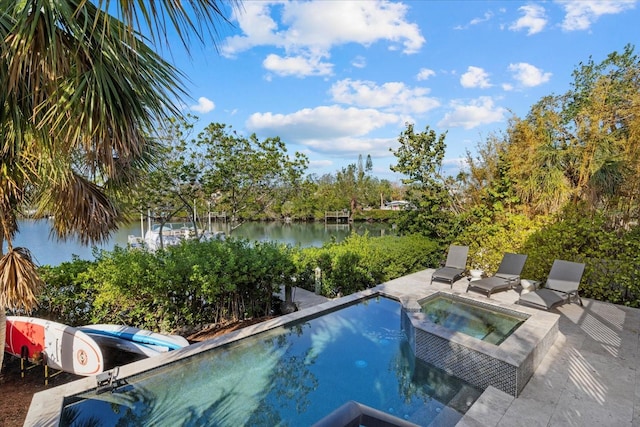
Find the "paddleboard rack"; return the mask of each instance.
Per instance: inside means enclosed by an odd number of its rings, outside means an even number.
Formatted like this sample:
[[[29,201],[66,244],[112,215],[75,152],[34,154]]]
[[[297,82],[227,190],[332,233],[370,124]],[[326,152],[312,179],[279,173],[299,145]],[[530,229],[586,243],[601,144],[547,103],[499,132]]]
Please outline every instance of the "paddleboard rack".
[[[21,367],[20,365],[21,371],[21,378],[25,378],[26,372],[31,369],[32,369],[40,363],[35,363],[36,361],[29,359],[29,348],[25,345],[21,347],[20,353],[21,353],[20,357]],[[26,362],[30,362],[30,366],[27,366]]]
[[[49,373],[49,367],[47,363],[47,355],[44,351],[40,353],[39,357],[35,358],[29,358],[29,349],[26,345],[22,346],[20,351],[21,355],[20,357],[21,365],[21,378],[25,378],[26,372],[31,369],[35,368],[36,366],[43,365],[44,367],[44,384],[48,386],[49,379],[63,372],[64,371],[57,371],[52,374]],[[29,362],[29,365],[26,363]]]
[[[52,374],[49,373],[49,366],[47,362],[47,356],[46,352],[42,352],[42,362],[44,365],[44,369],[45,385],[48,385],[49,381],[49,379],[54,377],[62,373],[64,371],[58,370],[60,371],[57,370]]]

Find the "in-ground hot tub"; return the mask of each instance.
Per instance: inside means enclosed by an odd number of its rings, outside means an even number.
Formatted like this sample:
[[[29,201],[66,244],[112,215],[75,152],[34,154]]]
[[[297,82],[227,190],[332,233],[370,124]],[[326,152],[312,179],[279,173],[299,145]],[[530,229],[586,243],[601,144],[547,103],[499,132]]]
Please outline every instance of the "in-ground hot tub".
[[[511,335],[521,324],[525,322],[529,315],[524,313],[484,306],[462,298],[458,298],[443,294],[440,294],[420,301],[421,311],[426,314],[428,319],[435,324],[445,327],[454,331],[463,333],[489,343],[498,345]]]
[[[424,299],[403,301],[402,327],[417,358],[444,370],[482,389],[492,386],[517,397],[557,337],[559,315],[519,306],[506,305],[484,299],[464,297],[456,293],[436,292]],[[512,326],[501,323],[510,317],[513,321]],[[446,311],[455,312],[447,321]]]

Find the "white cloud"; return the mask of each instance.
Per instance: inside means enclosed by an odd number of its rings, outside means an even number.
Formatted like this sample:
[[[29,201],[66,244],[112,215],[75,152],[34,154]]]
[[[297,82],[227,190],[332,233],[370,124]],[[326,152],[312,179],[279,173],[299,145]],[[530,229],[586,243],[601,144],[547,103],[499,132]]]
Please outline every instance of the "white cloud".
[[[226,38],[221,48],[221,53],[225,56],[230,57],[234,57],[237,53],[245,51],[259,45],[275,45],[281,43],[280,38],[276,33],[279,25],[270,17],[272,3],[265,2],[248,2],[242,6],[242,10],[235,11],[234,16],[243,33],[242,37],[238,35]]]
[[[345,108],[336,105],[302,109],[290,114],[258,113],[251,114],[245,125],[250,131],[263,134],[277,135],[286,141],[322,140],[362,136],[374,130],[390,124],[399,124],[400,117],[394,114],[384,113],[374,109]]]
[[[510,64],[508,68],[513,74],[513,78],[523,86],[528,87],[534,87],[540,85],[549,81],[552,75],[550,72],[544,72],[540,69],[530,64],[521,62],[522,63]]]
[[[362,56],[357,56],[351,60],[351,65],[357,68],[362,68],[366,67],[367,61],[365,60],[367,59]]]
[[[517,31],[527,29],[527,34],[532,35],[541,32],[547,24],[547,20],[544,7],[538,4],[531,4],[520,7],[518,10],[524,14],[518,20],[509,27],[510,30]]]
[[[423,69],[420,69],[416,77],[418,81],[421,81],[426,80],[430,77],[435,76],[435,71],[430,69],[425,68],[421,68]]]
[[[309,168],[312,169],[325,169],[333,165],[334,163],[333,161],[329,160],[310,160],[309,163]]]
[[[330,90],[333,100],[340,103],[367,108],[377,108],[389,112],[412,114],[424,113],[441,105],[435,98],[428,97],[429,89],[417,87],[412,89],[401,82],[388,82],[378,86],[374,82],[368,81],[345,79],[333,84]]]
[[[365,153],[375,156],[388,156],[390,147],[396,142],[396,138],[376,138],[367,135],[371,132],[390,124],[400,126],[402,121],[402,117],[392,114],[382,113],[373,109],[346,108],[335,106],[323,106],[312,109],[305,109],[289,114],[258,113],[252,114],[246,124],[250,131],[265,135],[278,135],[282,140],[299,144],[307,147],[313,152],[344,156]]]
[[[488,88],[492,86],[489,82],[489,74],[482,68],[473,66],[469,66],[466,73],[462,74],[460,81],[461,85],[466,88]]]
[[[586,0],[582,1],[558,1],[563,7],[566,14],[561,26],[563,30],[568,31],[585,30],[590,28],[591,24],[595,22],[601,16],[607,14],[618,14],[635,7],[636,0]]]
[[[468,165],[466,157],[457,157],[453,158],[444,158],[442,164],[446,167],[452,167],[459,170],[463,169],[464,167]]]
[[[477,25],[483,22],[489,21],[493,16],[493,13],[489,11],[490,12],[485,12],[485,13],[482,18],[475,18],[470,21],[470,25]]]
[[[199,98],[198,99],[198,104],[197,104],[190,106],[190,109],[199,113],[203,114],[207,113],[211,111],[215,108],[215,106],[214,102],[210,100],[205,97],[201,97]]]
[[[291,76],[302,77],[312,75],[320,76],[321,75],[331,75],[333,68],[332,64],[320,61],[320,58],[306,58],[302,56],[285,57],[281,57],[275,54],[269,54],[263,62],[264,68],[280,76]]]
[[[408,22],[405,18],[409,8],[404,4],[381,0],[374,1],[340,1],[334,2],[318,1],[296,2],[264,1],[243,3],[243,10],[234,15],[242,34],[226,38],[220,51],[224,56],[231,57],[257,46],[272,46],[285,52],[284,57],[295,57],[302,56],[312,63],[320,58],[329,58],[329,52],[333,47],[352,43],[357,43],[366,46],[379,42],[388,42],[390,49],[401,49],[404,54],[417,53],[425,42],[417,24]],[[278,22],[273,17],[277,15],[281,18]]]
[[[478,126],[493,123],[504,121],[505,115],[508,111],[504,108],[495,106],[492,97],[480,97],[465,104],[460,101],[452,101],[450,105],[453,110],[445,114],[444,118],[437,125],[442,128],[455,127],[462,127],[468,130]]]
[[[341,137],[343,138],[321,139],[310,139],[302,140],[301,143],[309,147],[316,152],[331,154],[338,154],[340,157],[351,156],[355,159],[358,154],[366,153],[374,157],[379,157],[390,156],[389,148],[393,146],[397,143],[397,138],[393,138]]]
[[[454,30],[462,30],[467,29],[472,26],[477,25],[481,23],[489,21],[493,16],[493,14],[491,11],[487,11],[482,17],[473,18],[468,24],[464,25],[459,25],[455,27],[454,26]]]

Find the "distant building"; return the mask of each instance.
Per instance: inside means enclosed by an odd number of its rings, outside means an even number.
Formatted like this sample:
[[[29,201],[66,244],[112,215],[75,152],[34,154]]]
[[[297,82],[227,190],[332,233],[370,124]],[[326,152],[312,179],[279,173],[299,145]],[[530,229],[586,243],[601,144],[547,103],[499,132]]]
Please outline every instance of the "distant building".
[[[394,211],[410,209],[411,204],[407,201],[401,200],[396,200],[398,201],[393,201],[385,203],[383,209],[388,210],[394,210]]]

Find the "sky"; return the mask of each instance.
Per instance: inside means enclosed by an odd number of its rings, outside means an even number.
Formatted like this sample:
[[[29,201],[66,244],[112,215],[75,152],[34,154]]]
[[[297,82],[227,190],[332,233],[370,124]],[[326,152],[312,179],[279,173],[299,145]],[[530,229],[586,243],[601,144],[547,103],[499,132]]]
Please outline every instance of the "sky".
[[[245,0],[240,10],[229,12],[232,25],[218,24],[217,42],[193,48],[190,55],[172,49],[171,60],[185,75],[189,98],[183,109],[199,117],[196,130],[214,122],[226,124],[245,137],[255,133],[260,140],[276,136],[286,143],[288,153],[301,152],[309,158],[308,174],[333,174],[349,164],[357,164],[359,155],[372,157],[374,176],[396,182],[402,177],[390,171],[399,136],[410,122],[418,133],[428,128],[446,134],[445,171],[453,176],[463,167],[467,150],[473,154],[479,144],[491,135],[506,130],[511,116],[524,117],[541,97],[571,90],[572,72],[591,58],[598,64],[614,51],[622,52],[625,45],[632,44],[640,54],[640,0],[500,1],[394,1],[372,0],[271,1]]]

